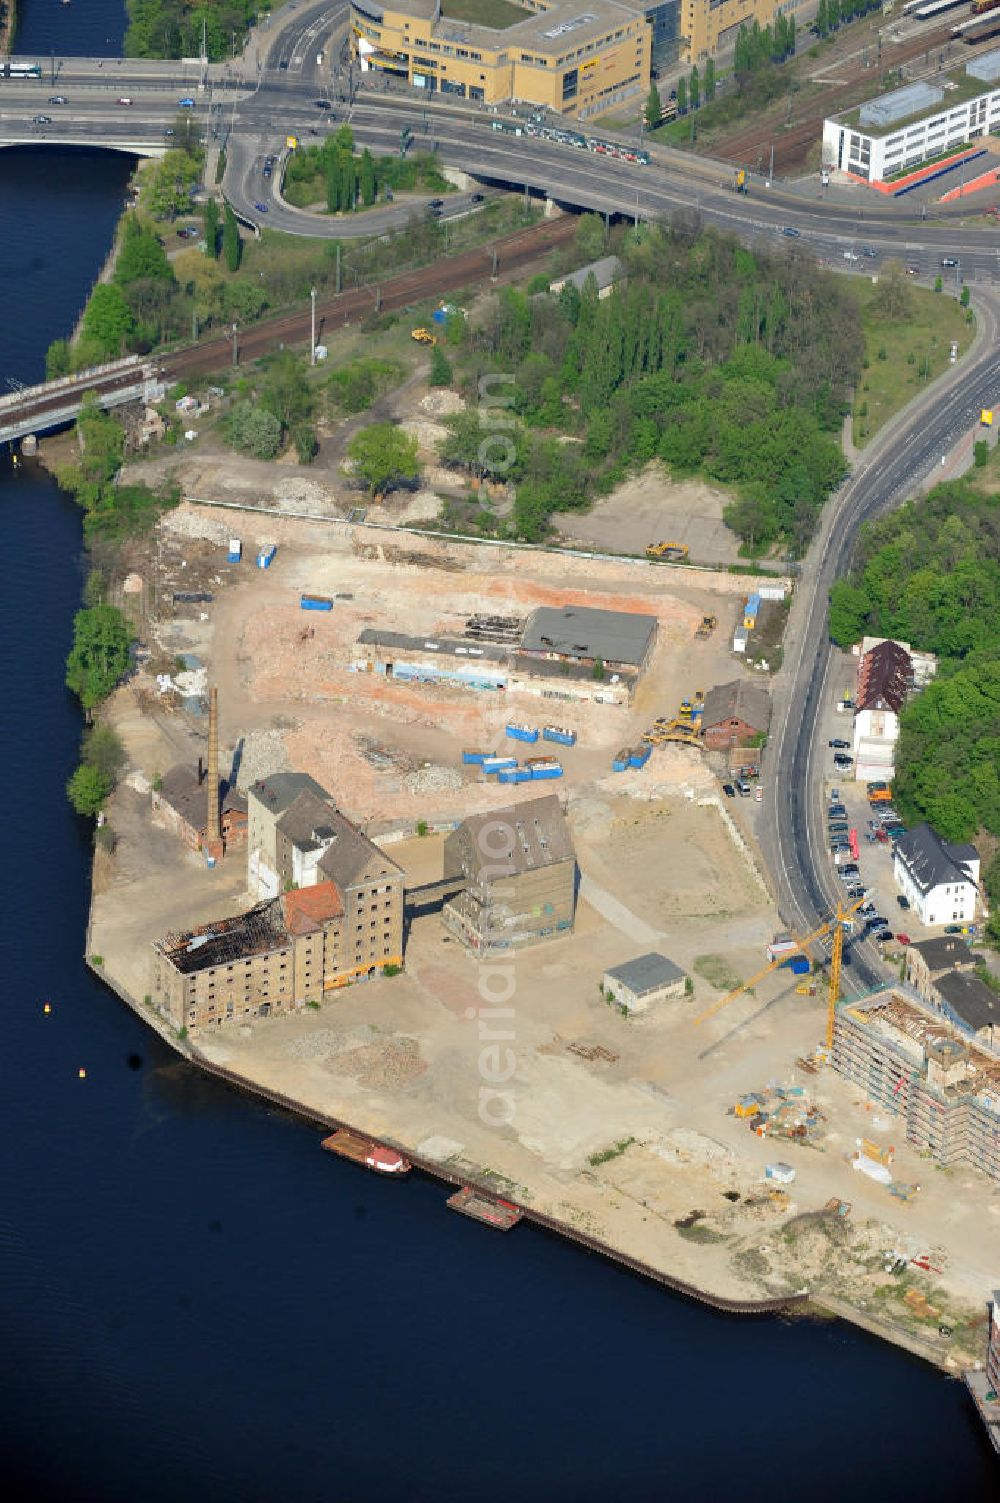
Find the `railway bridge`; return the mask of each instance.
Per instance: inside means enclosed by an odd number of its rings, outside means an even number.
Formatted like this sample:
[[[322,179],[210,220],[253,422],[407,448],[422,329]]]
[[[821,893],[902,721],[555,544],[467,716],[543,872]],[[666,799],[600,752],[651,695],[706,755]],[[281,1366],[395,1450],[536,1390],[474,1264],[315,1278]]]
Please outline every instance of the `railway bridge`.
[[[165,387],[157,368],[133,355],[122,360],[85,370],[67,377],[20,389],[0,399],[0,444],[12,443],[29,435],[50,430],[72,422],[80,415],[86,396],[93,394],[102,408],[108,409],[138,401],[148,404],[163,399]]]

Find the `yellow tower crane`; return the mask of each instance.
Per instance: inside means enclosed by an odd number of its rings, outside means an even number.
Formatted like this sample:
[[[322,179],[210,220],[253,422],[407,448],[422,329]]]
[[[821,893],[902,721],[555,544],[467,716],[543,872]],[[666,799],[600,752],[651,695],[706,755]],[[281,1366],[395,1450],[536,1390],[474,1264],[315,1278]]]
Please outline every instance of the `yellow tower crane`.
[[[786,950],[745,982],[717,1000],[694,1019],[694,1023],[700,1024],[715,1015],[781,965],[794,953],[806,951],[809,945],[833,931],[833,939],[827,1004],[826,1047],[832,1049],[837,1001],[839,1001],[844,929],[851,924],[852,916],[865,900],[859,899],[848,905],[838,902],[836,912],[807,936],[793,941],[794,950]]]

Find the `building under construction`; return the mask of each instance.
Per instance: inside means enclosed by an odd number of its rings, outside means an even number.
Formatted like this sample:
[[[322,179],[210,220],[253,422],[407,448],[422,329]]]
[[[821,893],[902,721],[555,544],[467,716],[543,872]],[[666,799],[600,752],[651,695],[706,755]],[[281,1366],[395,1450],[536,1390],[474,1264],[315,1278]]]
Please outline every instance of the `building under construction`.
[[[836,1070],[861,1088],[872,1102],[903,1119],[907,1141],[946,1167],[962,1163],[1000,1180],[1000,1061],[966,1038],[940,1015],[891,989],[837,1009],[832,1061]]]

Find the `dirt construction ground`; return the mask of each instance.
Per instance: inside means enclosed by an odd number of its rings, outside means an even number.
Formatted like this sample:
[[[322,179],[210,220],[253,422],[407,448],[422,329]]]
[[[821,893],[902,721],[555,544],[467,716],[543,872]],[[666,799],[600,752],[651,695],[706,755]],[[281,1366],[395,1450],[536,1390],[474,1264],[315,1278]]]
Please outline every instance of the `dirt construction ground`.
[[[723,509],[731,497],[699,480],[671,481],[655,462],[640,475],[626,482],[584,514],[566,513],[559,518],[559,531],[568,544],[641,555],[650,543],[668,541],[686,544],[692,563],[727,564],[739,562],[738,539],[723,523]]]
[[[328,995],[317,1010],[198,1034],[195,1043],[209,1058],[300,1102],[471,1175],[676,1276],[720,1294],[750,1296],[808,1288],[945,1364],[979,1356],[978,1306],[995,1273],[988,1254],[1000,1192],[971,1174],[931,1172],[842,1080],[797,1066],[823,1036],[823,998],[797,995],[788,973],[779,971],[700,1025],[698,1014],[762,966],[765,946],[780,922],[707,758],[681,747],[657,748],[645,770],[614,776],[610,755],[687,695],[742,672],[727,646],[745,585],[737,576],[440,542],[393,533],[185,506],[165,517],[137,599],[146,607],[142,636],[159,665],[192,653],[219,687],[225,752],[239,751],[240,784],[284,766],[311,772],[394,856],[413,885],[441,874],[443,835],[396,837],[534,792],[492,787],[460,766],[463,744],[501,745],[504,719],[559,720],[578,729],[559,791],[566,802],[580,873],[576,932],[496,963],[471,959],[433,914],[412,923],[404,973]],[[516,615],[569,600],[655,614],[660,626],[654,657],[632,708],[558,702],[398,683],[350,671],[354,640],[365,625],[431,635],[459,629],[474,609]],[[142,673],[119,691],[110,710],[129,751],[130,772],[109,813],[119,847],[97,864],[90,950],[141,1010],[150,987],[152,939],[246,906],[243,855],[236,852],[214,872],[164,832],[149,829],[149,788],[157,774],[204,751],[204,723]],[[607,1004],[599,987],[605,969],[654,949],[672,958],[692,980],[691,993],[627,1018]],[[816,1110],[809,1141],[762,1141],[731,1113],[738,1096],[778,1085],[801,1090]],[[860,1136],[880,1133],[897,1146],[896,1176],[923,1187],[906,1205],[852,1170],[848,1159]],[[797,1171],[783,1198],[767,1192],[764,1167],[780,1158]],[[329,614],[301,611],[302,590],[339,597]],[[264,540],[279,546],[271,569],[256,570],[251,556]],[[706,612],[720,617],[715,637],[696,643],[692,631]],[[177,589],[205,590],[213,600],[172,607]],[[225,540],[237,530],[245,562],[225,564]],[[490,1035],[498,995],[503,997],[505,1039]],[[831,1196],[853,1206],[847,1219],[822,1212]],[[904,1259],[923,1254],[935,1272],[916,1272]]]
[[[444,544],[391,532],[245,515],[186,505],[162,519],[158,553],[160,617],[149,629],[166,661],[185,651],[212,663],[213,681],[219,686],[223,742],[231,748],[243,737],[244,780],[287,765],[309,770],[367,824],[455,816],[501,801],[503,792],[461,764],[463,746],[500,747],[506,719],[557,720],[578,730],[579,744],[565,754],[566,786],[580,788],[615,778],[609,768],[614,751],[637,740],[657,715],[673,715],[682,699],[743,672],[727,646],[747,584],[737,577],[635,564],[580,560],[548,554]],[[400,682],[351,670],[357,636],[366,627],[386,627],[428,637],[461,633],[468,616],[477,611],[526,617],[536,606],[569,601],[653,614],[660,624],[655,654],[630,709]],[[707,793],[718,785],[700,753],[664,746],[641,773],[624,775],[624,783],[646,797],[683,786]],[[215,596],[211,604],[171,608],[167,602],[175,590],[205,588]],[[304,591],[338,598],[331,612],[303,612],[298,604]],[[256,546],[266,540],[278,542],[277,557],[267,572],[252,567]],[[225,564],[225,540],[238,529],[246,560],[236,567]],[[719,615],[719,627],[711,640],[695,641],[694,630],[705,612]],[[261,766],[257,748],[262,739],[271,747],[280,739],[275,766]]]

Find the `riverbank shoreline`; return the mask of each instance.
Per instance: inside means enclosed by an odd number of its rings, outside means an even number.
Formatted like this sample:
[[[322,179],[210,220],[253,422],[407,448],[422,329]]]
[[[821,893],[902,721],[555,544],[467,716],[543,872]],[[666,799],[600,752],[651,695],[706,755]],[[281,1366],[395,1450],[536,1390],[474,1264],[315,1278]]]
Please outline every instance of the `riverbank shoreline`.
[[[3,0],[2,13],[0,17],[0,57],[11,56],[17,21],[17,7],[16,0]]]
[[[523,1219],[669,1291],[724,1314],[756,1317],[782,1315],[788,1318],[843,1321],[912,1355],[950,1378],[960,1377],[959,1370],[914,1336],[828,1295],[805,1289],[768,1298],[727,1298],[656,1268],[573,1226],[516,1201]],[[142,1004],[87,954],[84,960],[91,972],[173,1051],[191,1065],[259,1103],[276,1108],[317,1129],[322,1135],[343,1128],[365,1138],[371,1136],[369,1128],[343,1117],[318,1112],[314,1106],[280,1093],[211,1060],[187,1039],[181,1039],[153,1008]],[[412,1144],[381,1135],[379,1141],[405,1155],[419,1172],[450,1189],[468,1184],[490,1196],[497,1192],[487,1179],[453,1172],[422,1157]]]

